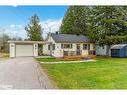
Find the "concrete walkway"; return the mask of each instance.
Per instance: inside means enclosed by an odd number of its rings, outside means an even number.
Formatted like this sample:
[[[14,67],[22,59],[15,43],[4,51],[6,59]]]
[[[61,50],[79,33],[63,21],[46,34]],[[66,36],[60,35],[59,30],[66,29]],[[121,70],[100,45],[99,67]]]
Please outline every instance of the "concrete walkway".
[[[95,61],[97,60],[90,59],[89,60],[85,60],[73,61],[64,61],[52,62],[41,62],[39,63],[46,64],[52,64],[65,63],[73,63],[86,62],[90,62]]]
[[[50,89],[55,88],[52,84],[48,77],[47,76],[40,67],[38,63],[31,57],[20,57],[18,58],[11,59],[5,60],[0,60],[0,89]]]

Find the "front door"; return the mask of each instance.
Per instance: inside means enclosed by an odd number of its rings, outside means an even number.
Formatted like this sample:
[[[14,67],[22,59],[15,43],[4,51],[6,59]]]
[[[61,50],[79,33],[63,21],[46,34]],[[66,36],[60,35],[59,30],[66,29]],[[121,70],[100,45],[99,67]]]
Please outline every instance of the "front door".
[[[76,47],[77,51],[76,49],[76,54],[79,55],[81,55],[80,48],[80,44],[77,44]]]

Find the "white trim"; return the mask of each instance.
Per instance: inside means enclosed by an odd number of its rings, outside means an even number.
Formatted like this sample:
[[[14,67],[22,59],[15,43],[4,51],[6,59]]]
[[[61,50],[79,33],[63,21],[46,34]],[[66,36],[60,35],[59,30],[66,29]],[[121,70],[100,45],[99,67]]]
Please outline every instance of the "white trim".
[[[43,41],[8,41],[8,43],[33,43],[44,44],[49,43],[51,42]]]

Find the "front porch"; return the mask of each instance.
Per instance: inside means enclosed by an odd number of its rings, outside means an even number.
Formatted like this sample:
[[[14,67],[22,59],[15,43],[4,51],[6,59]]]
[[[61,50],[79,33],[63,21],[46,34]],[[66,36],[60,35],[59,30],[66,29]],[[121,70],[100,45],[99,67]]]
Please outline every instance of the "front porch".
[[[87,59],[91,58],[95,58],[96,57],[95,52],[95,50],[88,50],[88,54],[83,54],[82,51],[64,51],[63,56],[64,54],[63,58],[66,60],[79,60],[87,58]]]

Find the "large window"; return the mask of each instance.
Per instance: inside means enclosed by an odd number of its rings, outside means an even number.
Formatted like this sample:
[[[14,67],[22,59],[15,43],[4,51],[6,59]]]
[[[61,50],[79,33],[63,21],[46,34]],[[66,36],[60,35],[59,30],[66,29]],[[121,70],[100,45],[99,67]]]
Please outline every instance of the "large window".
[[[90,44],[83,44],[83,50],[90,50]]]
[[[72,44],[61,44],[61,48],[63,49],[67,49],[65,48],[70,49],[72,48]]]

